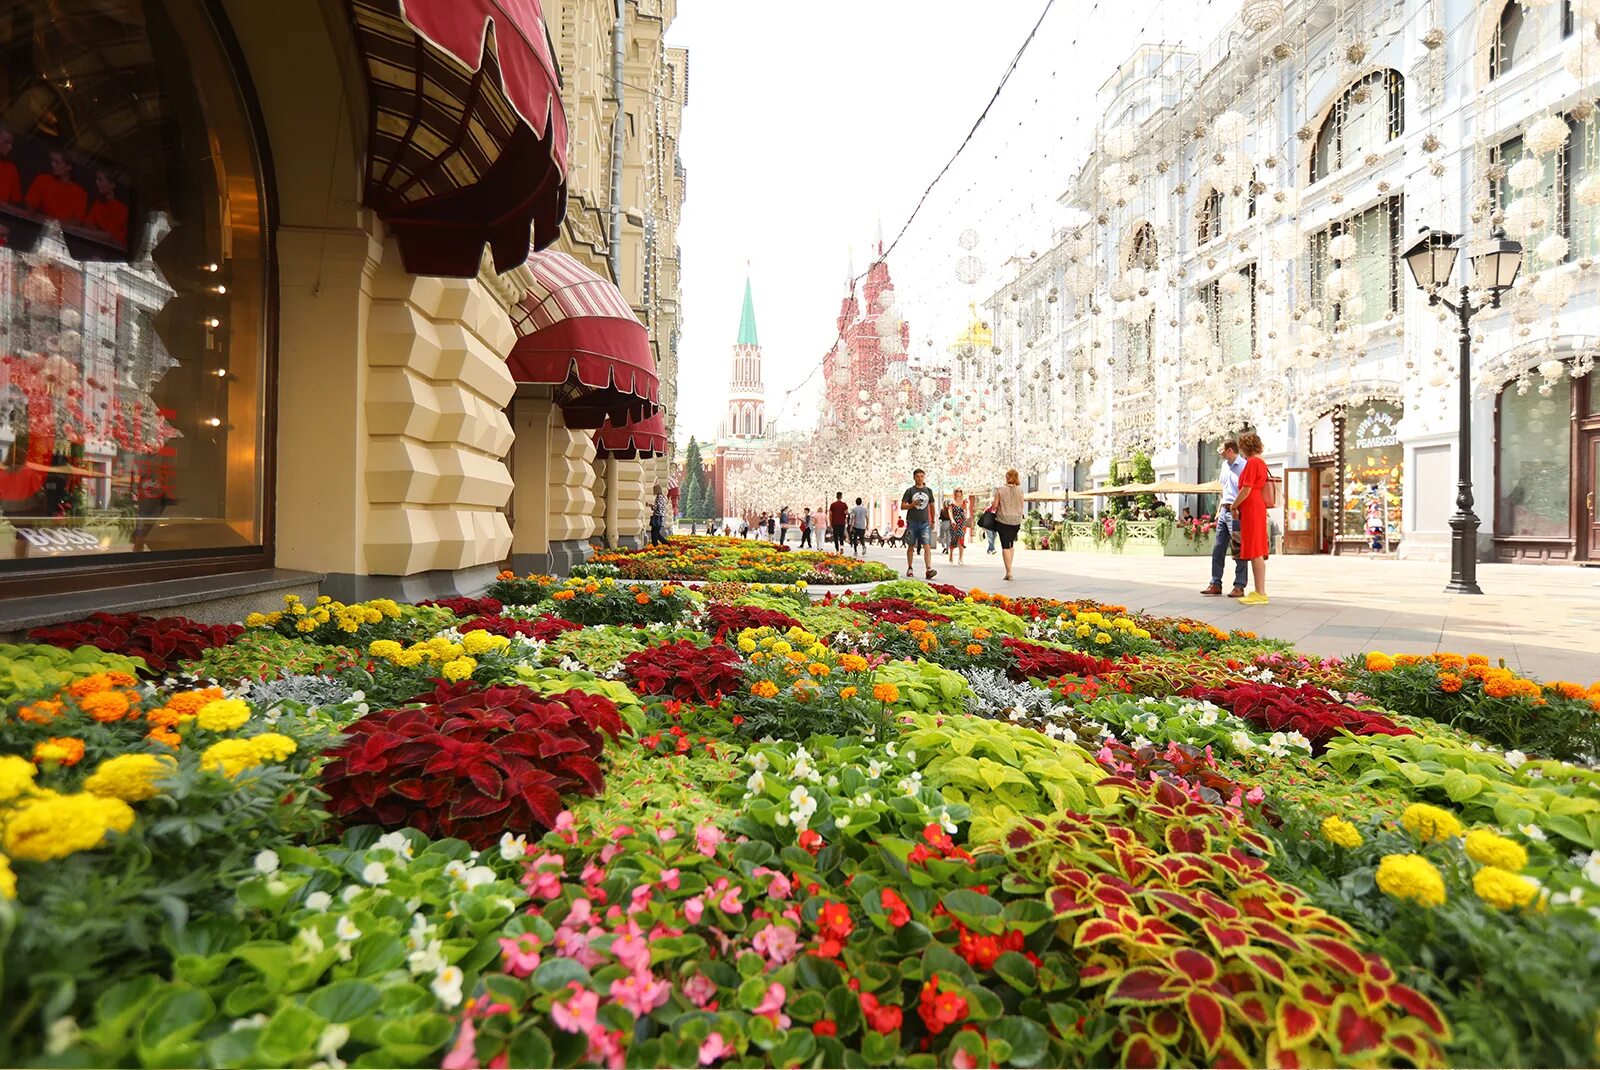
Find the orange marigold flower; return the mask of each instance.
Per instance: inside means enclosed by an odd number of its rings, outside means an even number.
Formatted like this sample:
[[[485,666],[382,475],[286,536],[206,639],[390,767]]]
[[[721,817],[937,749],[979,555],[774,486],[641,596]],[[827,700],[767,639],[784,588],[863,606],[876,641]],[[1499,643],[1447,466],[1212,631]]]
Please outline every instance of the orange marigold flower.
[[[121,719],[129,713],[129,703],[126,693],[118,691],[104,691],[84,696],[79,700],[79,707],[92,718],[100,723],[111,723]]]
[[[812,676],[821,677],[825,677],[829,675],[831,671],[827,665],[819,662],[812,662],[808,667],[808,671]]]
[[[858,689],[854,686],[847,686],[840,689],[839,694],[840,698],[848,700],[854,698],[858,693]]]
[[[181,736],[170,728],[159,726],[147,733],[147,738],[159,743],[175,748],[180,746],[182,741]]]
[[[496,577],[499,580],[510,580],[515,578],[515,574],[509,570],[501,570]]]
[[[50,761],[69,767],[78,763],[84,755],[85,747],[82,739],[70,737],[52,737],[35,744],[33,759],[36,763]]]
[[[839,659],[841,668],[849,672],[861,672],[867,669],[868,663],[865,657],[855,654],[842,654]]]
[[[1563,698],[1575,700],[1585,698],[1586,690],[1582,685],[1567,681],[1557,681],[1549,686]]]
[[[991,634],[990,630],[980,627],[973,630],[972,634],[973,638],[980,641],[989,638]]]
[[[573,599],[576,595],[576,591],[568,589],[555,592],[552,598],[557,601],[564,601]]]
[[[199,709],[211,702],[219,700],[225,697],[221,687],[209,687],[202,689],[182,692],[172,696],[167,700],[166,706],[181,717],[189,717],[198,713]]]
[[[41,700],[21,708],[18,715],[21,720],[36,724],[48,724],[61,715],[63,707],[59,701]]]
[[[1466,660],[1469,665],[1473,665],[1488,666],[1488,660],[1484,655],[1478,654],[1469,654]]]
[[[590,583],[583,588],[584,593],[592,595],[597,594],[599,590],[599,585]]]
[[[752,685],[751,692],[758,697],[767,698],[775,697],[778,693],[779,689],[776,684],[771,681],[761,680]]]
[[[660,588],[660,593],[664,596],[671,596],[677,589],[676,585],[670,584],[665,584]]]
[[[1377,672],[1386,672],[1392,670],[1395,666],[1394,659],[1384,654],[1376,652],[1371,652],[1366,655],[1365,667],[1368,671]]]
[[[983,651],[983,647],[977,643],[972,643],[967,645],[966,650],[967,654],[973,656],[981,655]]]
[[[1485,694],[1492,698],[1500,699],[1510,697],[1514,691],[1514,687],[1511,681],[1498,677],[1493,677],[1485,681]]]
[[[650,601],[650,595],[642,592],[634,596],[637,604],[648,604]]]
[[[1433,660],[1438,664],[1450,668],[1457,668],[1466,664],[1466,660],[1463,656],[1453,653],[1441,652],[1434,655]]]
[[[1455,693],[1460,691],[1464,682],[1461,676],[1453,673],[1446,672],[1439,674],[1438,680],[1440,689],[1448,693]]]
[[[1400,654],[1395,656],[1394,661],[1397,666],[1412,666],[1418,664],[1421,659],[1418,655],[1408,654]]]
[[[906,629],[912,632],[923,632],[928,628],[928,624],[925,620],[915,619],[907,622]]]
[[[899,697],[899,692],[897,686],[891,683],[885,682],[874,684],[872,692],[874,699],[887,704],[891,704],[897,701]]]
[[[67,689],[66,693],[76,698],[80,698],[92,694],[107,690],[113,685],[107,673],[95,673],[73,682]]]
[[[168,707],[157,707],[146,712],[145,716],[148,723],[155,727],[164,728],[172,728],[181,723],[183,717],[176,711]]]
[[[110,671],[105,675],[112,685],[120,687],[131,687],[136,686],[138,682],[136,677],[128,673],[119,671]]]

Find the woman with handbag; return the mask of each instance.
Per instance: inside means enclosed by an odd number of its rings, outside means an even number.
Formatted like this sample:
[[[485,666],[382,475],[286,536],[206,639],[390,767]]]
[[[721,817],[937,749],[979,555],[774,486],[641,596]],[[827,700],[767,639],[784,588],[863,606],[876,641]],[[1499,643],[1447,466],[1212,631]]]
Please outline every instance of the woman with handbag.
[[[1008,469],[1003,485],[996,488],[987,513],[992,515],[992,528],[999,536],[1005,572],[1004,580],[1013,580],[1014,545],[1024,516],[1024,498],[1017,469]]]
[[[1237,559],[1250,562],[1254,590],[1240,598],[1240,605],[1267,605],[1266,582],[1266,566],[1269,549],[1267,512],[1272,494],[1270,473],[1261,457],[1264,447],[1261,438],[1252,431],[1238,435],[1239,451],[1247,460],[1239,478],[1239,491],[1234,506],[1239,543]]]

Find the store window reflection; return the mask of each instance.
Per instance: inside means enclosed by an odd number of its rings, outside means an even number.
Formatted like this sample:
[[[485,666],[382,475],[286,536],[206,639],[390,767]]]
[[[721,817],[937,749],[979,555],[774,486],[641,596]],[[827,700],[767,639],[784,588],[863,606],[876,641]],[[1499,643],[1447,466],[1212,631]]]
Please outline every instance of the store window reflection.
[[[1509,384],[1499,395],[1497,535],[1564,539],[1570,536],[1571,416],[1573,380],[1566,377],[1544,385],[1548,392]]]
[[[1380,400],[1347,408],[1345,415],[1345,496],[1340,535],[1364,539],[1368,549],[1375,551],[1391,550],[1397,546],[1402,533],[1403,475],[1403,445],[1398,433],[1403,411],[1399,405]]]
[[[78,0],[71,4],[13,0],[0,6],[0,46],[5,58],[0,101],[0,571],[30,570],[115,555],[181,555],[198,551],[247,551],[262,544],[264,236],[257,160],[237,88],[199,0]]]

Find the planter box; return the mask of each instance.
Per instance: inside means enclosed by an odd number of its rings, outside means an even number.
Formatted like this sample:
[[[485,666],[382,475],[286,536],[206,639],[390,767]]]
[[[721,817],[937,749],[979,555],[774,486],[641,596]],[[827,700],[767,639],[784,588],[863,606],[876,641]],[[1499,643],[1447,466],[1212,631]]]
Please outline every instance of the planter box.
[[[1065,548],[1067,552],[1129,556],[1208,556],[1212,550],[1210,540],[1196,542],[1189,539],[1170,521],[1123,521],[1125,533],[1120,540],[1096,539],[1098,523],[1091,521],[1069,523]],[[1168,531],[1163,538],[1164,527]]]

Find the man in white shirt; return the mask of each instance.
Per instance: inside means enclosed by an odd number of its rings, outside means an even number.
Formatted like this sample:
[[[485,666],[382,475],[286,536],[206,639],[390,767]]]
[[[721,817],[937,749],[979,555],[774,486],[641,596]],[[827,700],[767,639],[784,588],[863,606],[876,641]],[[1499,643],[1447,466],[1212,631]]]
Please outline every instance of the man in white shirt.
[[[1212,554],[1211,583],[1200,593],[1216,597],[1222,593],[1222,579],[1235,523],[1232,508],[1239,492],[1239,479],[1244,467],[1244,458],[1239,455],[1237,442],[1229,438],[1221,449],[1222,464],[1219,479],[1222,488],[1221,499],[1216,518],[1215,539]],[[1229,597],[1241,598],[1245,591],[1247,575],[1247,563],[1236,559],[1234,581]]]
[[[860,556],[864,557],[869,516],[869,510],[864,506],[862,497],[856,497],[855,504],[851,509],[849,518],[850,528],[850,542],[853,550]]]

